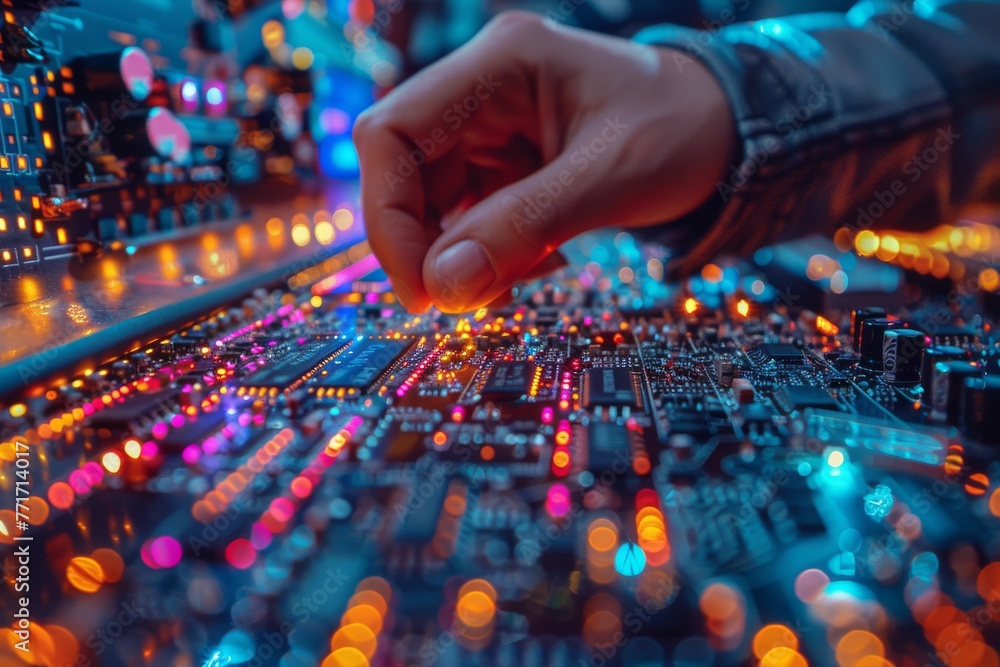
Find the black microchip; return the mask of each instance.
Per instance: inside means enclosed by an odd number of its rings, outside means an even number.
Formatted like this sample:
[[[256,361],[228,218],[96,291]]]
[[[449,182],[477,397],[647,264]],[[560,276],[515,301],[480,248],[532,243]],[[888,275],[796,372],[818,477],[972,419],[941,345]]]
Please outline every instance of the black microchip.
[[[535,365],[527,362],[498,362],[492,369],[488,379],[480,394],[487,398],[501,398],[516,399],[526,394],[535,371]]]
[[[412,345],[414,341],[407,339],[391,340],[367,339],[355,344],[321,369],[315,386],[330,389],[344,389],[366,390],[392,366]]]
[[[135,394],[123,403],[111,406],[93,416],[89,423],[93,428],[123,429],[142,418],[165,407],[173,405],[181,391],[178,387],[152,392]]]
[[[803,356],[803,351],[790,344],[773,343],[775,344],[763,344],[760,349],[763,353],[772,359],[779,362],[798,362],[802,360]]]
[[[329,357],[348,345],[348,341],[341,339],[330,339],[322,338],[302,342],[286,352],[274,362],[244,379],[241,384],[246,387],[264,387],[284,390],[315,368],[325,362]]]
[[[614,469],[616,463],[623,463],[627,469],[631,464],[630,443],[627,429],[623,425],[600,421],[592,421],[588,430],[589,442],[589,460],[588,469],[593,472],[597,472]]]
[[[595,406],[637,406],[637,399],[630,371],[626,369],[616,368],[593,368],[586,372],[584,379],[583,404],[588,408]]]
[[[785,414],[810,408],[837,410],[841,409],[840,405],[825,389],[809,385],[788,385],[777,388],[773,395],[773,400]]]

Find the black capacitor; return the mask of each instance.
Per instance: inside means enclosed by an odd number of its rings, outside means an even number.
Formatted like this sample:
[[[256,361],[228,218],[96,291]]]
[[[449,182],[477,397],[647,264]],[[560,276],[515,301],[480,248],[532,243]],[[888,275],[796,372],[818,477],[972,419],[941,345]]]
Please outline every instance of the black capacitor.
[[[883,377],[887,382],[898,385],[915,385],[919,383],[921,378],[922,358],[923,351],[926,346],[926,337],[924,333],[910,329],[886,330],[883,340]]]
[[[861,339],[861,325],[864,320],[869,319],[886,317],[887,313],[884,308],[876,307],[869,307],[856,309],[851,314],[851,332],[853,343],[853,348],[857,353],[860,349]]]
[[[963,433],[984,442],[995,444],[1000,443],[1000,377],[968,378],[963,382],[962,409],[962,421],[961,426]]]
[[[958,425],[962,409],[962,396],[965,379],[984,377],[982,367],[967,361],[948,361],[935,364],[933,374],[931,398],[935,416],[939,419],[943,419],[948,425]]]
[[[967,361],[971,359],[971,353],[961,348],[952,346],[934,346],[923,349],[921,373],[921,384],[925,393],[925,401],[932,405],[932,386],[935,364],[939,362],[963,360]]]
[[[902,325],[898,320],[890,320],[886,318],[869,318],[862,321],[860,329],[861,334],[859,351],[861,366],[870,370],[882,371],[883,361],[883,341],[885,332]]]

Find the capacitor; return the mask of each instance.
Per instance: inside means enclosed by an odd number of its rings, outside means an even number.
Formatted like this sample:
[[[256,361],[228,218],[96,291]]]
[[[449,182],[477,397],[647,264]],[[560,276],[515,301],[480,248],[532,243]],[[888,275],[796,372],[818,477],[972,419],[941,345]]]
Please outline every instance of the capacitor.
[[[933,415],[936,419],[945,421],[948,425],[958,425],[962,409],[962,393],[966,379],[983,377],[983,371],[981,367],[968,361],[946,361],[935,364],[933,374],[931,397],[933,408]]]
[[[1000,443],[1000,377],[966,378],[963,383],[961,426],[963,433],[984,442],[995,444]]]
[[[882,370],[883,362],[883,341],[885,332],[901,325],[898,320],[892,320],[882,317],[875,317],[862,320],[860,328],[860,345],[858,349],[860,356],[860,365],[865,368],[878,371]]]
[[[883,339],[883,377],[886,382],[898,385],[915,385],[920,382],[922,365],[922,353],[926,345],[926,337],[924,333],[910,329],[886,330]]]
[[[86,87],[81,92],[108,97],[117,97],[127,92],[137,102],[144,102],[152,90],[154,81],[154,69],[151,58],[140,47],[130,46],[120,50],[89,55],[74,61],[73,68],[77,73],[77,77],[84,81]]]
[[[853,343],[853,348],[856,352],[860,350],[861,338],[861,328],[862,322],[868,319],[881,318],[885,318],[887,314],[885,308],[873,307],[855,309],[851,314],[851,332]]]
[[[188,129],[180,119],[167,109],[158,107],[151,109],[142,109],[134,112],[121,122],[120,130],[108,136],[115,148],[142,157],[157,157],[179,163],[188,161],[191,151],[192,141]]]
[[[924,400],[932,405],[932,384],[935,364],[940,362],[966,360],[971,359],[971,353],[961,348],[952,346],[935,346],[925,348],[922,353],[921,372],[921,384],[924,390],[925,396]]]

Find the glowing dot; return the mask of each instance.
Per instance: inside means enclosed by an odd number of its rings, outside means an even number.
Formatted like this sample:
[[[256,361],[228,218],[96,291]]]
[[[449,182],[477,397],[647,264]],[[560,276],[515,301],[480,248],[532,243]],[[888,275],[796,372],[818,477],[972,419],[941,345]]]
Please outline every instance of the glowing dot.
[[[751,292],[755,295],[759,296],[764,293],[765,288],[765,284],[762,280],[758,279],[751,284]]]
[[[470,591],[459,599],[456,609],[456,614],[463,624],[471,628],[481,628],[487,625],[493,620],[496,610],[496,605],[490,597],[481,591]]]
[[[314,58],[313,52],[307,47],[296,47],[292,53],[292,63],[297,69],[304,70],[309,68],[313,64]]]
[[[341,231],[345,231],[351,228],[354,223],[354,217],[350,210],[342,208],[335,211],[332,218],[334,224],[337,229]]]
[[[827,463],[831,468],[838,468],[842,466],[846,460],[843,452],[839,450],[833,450],[828,454]]]
[[[226,548],[225,553],[227,561],[234,567],[241,570],[249,568],[256,561],[256,551],[251,543],[245,539],[240,538],[232,541]]]
[[[370,660],[374,655],[377,648],[377,639],[374,633],[366,625],[359,623],[352,623],[344,626],[335,632],[331,639],[331,651],[336,651],[343,648],[354,648],[361,652],[365,658]]]
[[[91,554],[91,558],[99,564],[103,573],[103,578],[106,583],[115,583],[120,580],[124,572],[125,565],[121,556],[116,552],[110,549],[102,548],[95,551]]]
[[[360,604],[346,610],[341,619],[342,625],[353,623],[361,623],[368,627],[374,634],[378,635],[382,629],[383,618],[381,613],[373,606],[366,604]]]
[[[750,308],[749,303],[745,300],[741,300],[737,304],[737,312],[743,317],[748,317]]]
[[[855,238],[855,247],[860,255],[867,256],[871,256],[879,249],[879,237],[873,232],[869,230],[862,230]]]
[[[301,247],[307,245],[311,239],[311,233],[307,225],[300,223],[293,226],[291,233],[292,240],[297,245]]]
[[[868,656],[884,657],[884,647],[881,641],[872,633],[862,630],[853,630],[842,637],[836,646],[836,657],[838,664],[842,667],[855,667],[860,660]]]
[[[162,536],[153,539],[147,542],[148,548],[141,551],[141,555],[145,563],[151,567],[168,569],[174,567],[180,563],[182,556],[182,551],[180,543],[174,537]]]
[[[796,651],[790,648],[784,647],[776,647],[763,656],[761,660],[760,667],[808,667],[806,660]]]
[[[330,222],[322,221],[317,223],[314,230],[315,237],[320,244],[327,245],[331,244],[335,238],[335,231],[333,226]]]
[[[224,96],[220,87],[212,86],[206,90],[206,101],[213,106],[222,104],[224,100]]]
[[[72,487],[68,484],[64,482],[56,482],[50,486],[48,493],[48,498],[51,505],[59,509],[64,510],[68,509],[73,505],[75,498],[75,493]]]
[[[368,667],[369,663],[364,654],[356,648],[352,647],[342,647],[331,653],[323,662],[321,667]]]
[[[685,300],[684,305],[684,310],[689,314],[693,314],[698,308],[698,302],[693,298],[690,297]]]
[[[25,403],[17,403],[10,406],[9,411],[12,417],[18,418],[24,416],[27,410]]]
[[[635,544],[631,543],[626,543],[619,547],[615,557],[615,568],[618,573],[624,576],[630,577],[639,575],[645,567],[646,563],[646,555],[642,548]]]
[[[571,508],[569,488],[562,484],[554,484],[548,491],[546,502],[546,508],[550,515],[554,517],[559,518],[566,516],[569,512]]]
[[[616,532],[611,528],[602,524],[592,528],[589,533],[588,540],[590,547],[599,552],[604,552],[611,551],[616,546],[618,541]]]
[[[142,446],[136,439],[129,439],[124,444],[124,452],[129,458],[138,459],[142,452]]]
[[[101,460],[102,465],[109,473],[114,474],[118,473],[121,468],[122,462],[121,456],[116,452],[111,451],[104,454]]]
[[[762,658],[769,652],[775,648],[782,647],[792,649],[794,652],[798,650],[799,642],[794,632],[786,626],[781,624],[771,624],[763,627],[755,634],[753,641],[753,652],[758,658]]]
[[[100,564],[92,558],[76,557],[70,561],[66,571],[67,580],[73,587],[82,592],[87,593],[96,592],[104,581],[104,575]]]

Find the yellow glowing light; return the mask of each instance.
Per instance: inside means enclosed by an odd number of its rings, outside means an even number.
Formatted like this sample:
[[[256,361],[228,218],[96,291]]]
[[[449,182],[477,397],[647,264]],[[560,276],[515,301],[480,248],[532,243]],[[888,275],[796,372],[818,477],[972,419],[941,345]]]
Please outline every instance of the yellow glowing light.
[[[690,297],[685,300],[684,305],[684,310],[689,314],[693,314],[698,308],[698,302],[693,298]]]
[[[115,452],[108,452],[103,455],[101,461],[102,465],[109,473],[114,474],[118,473],[120,471],[122,464],[121,456]]]
[[[354,223],[354,215],[347,209],[342,208],[335,211],[332,218],[334,224],[338,230],[345,231],[351,228]]]
[[[138,459],[141,453],[141,445],[136,439],[129,439],[124,444],[124,452],[129,458]]]
[[[272,49],[280,45],[284,42],[285,36],[284,26],[277,20],[269,20],[263,24],[261,31],[262,35],[262,41],[265,47]]]
[[[866,256],[871,256],[879,249],[880,243],[879,237],[873,232],[869,230],[862,230],[855,238],[855,247],[859,254]]]
[[[750,309],[749,304],[746,300],[741,299],[737,304],[737,312],[743,317],[748,317]]]
[[[313,64],[314,58],[312,50],[306,47],[296,47],[292,53],[292,63],[297,69],[304,70],[309,68]]]
[[[311,237],[311,233],[307,225],[299,223],[294,225],[291,231],[291,236],[294,243],[300,247],[309,244]]]
[[[313,295],[310,299],[310,305],[314,308],[318,308],[322,306],[323,300],[321,296],[317,295]]]
[[[335,231],[333,226],[330,222],[322,221],[317,223],[314,230],[315,237],[320,244],[327,245],[331,244],[335,238]]]
[[[828,454],[827,463],[831,468],[840,468],[845,462],[845,456],[843,452],[839,450],[833,450]]]
[[[25,415],[27,410],[25,403],[17,403],[10,406],[9,411],[12,417],[19,418]]]
[[[816,321],[816,330],[826,335],[837,335],[839,332],[839,328],[833,322],[822,316],[817,316]]]

